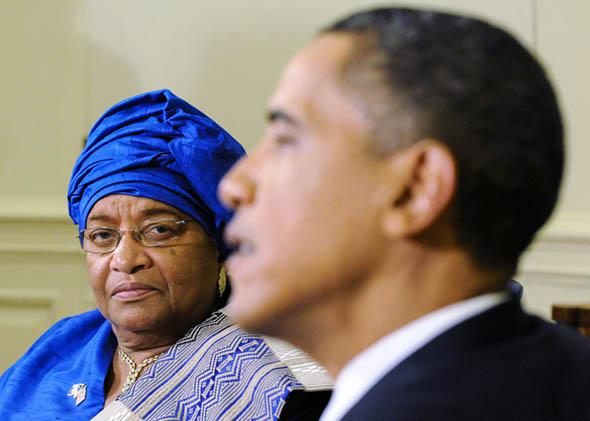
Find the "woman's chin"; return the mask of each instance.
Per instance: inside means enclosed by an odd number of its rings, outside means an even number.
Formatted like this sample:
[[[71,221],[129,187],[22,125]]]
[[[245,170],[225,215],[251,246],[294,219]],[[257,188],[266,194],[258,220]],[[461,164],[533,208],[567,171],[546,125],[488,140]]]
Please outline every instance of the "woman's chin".
[[[115,314],[116,316],[109,319],[116,329],[120,331],[124,330],[138,333],[151,331],[165,325],[164,317],[159,317],[158,313],[154,311],[149,311],[148,309],[138,310],[137,309],[133,311],[118,311],[110,314]]]

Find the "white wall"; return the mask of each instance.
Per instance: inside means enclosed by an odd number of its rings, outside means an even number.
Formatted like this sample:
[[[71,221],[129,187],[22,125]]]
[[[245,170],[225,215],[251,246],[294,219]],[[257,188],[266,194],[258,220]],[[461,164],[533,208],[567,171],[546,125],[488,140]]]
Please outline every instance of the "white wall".
[[[590,49],[587,44],[590,34],[586,19],[590,14],[590,2],[583,0],[570,0],[559,2],[552,0],[535,0],[532,4],[534,12],[534,44],[557,88],[566,124],[567,162],[565,179],[558,211],[521,264],[521,272],[518,276],[525,285],[526,302],[530,309],[549,316],[551,303],[590,302],[590,197],[587,192],[587,185],[590,178],[590,168],[587,163],[590,156],[590,144],[587,140],[587,135],[590,131],[590,119],[586,116],[590,106]]]
[[[108,107],[126,97],[147,90],[168,87],[216,119],[248,147],[254,146],[261,132],[266,101],[285,62],[322,27],[345,13],[383,2],[352,0],[255,0],[156,0],[1,0],[0,5],[0,54],[2,58],[0,89],[4,98],[0,103],[0,271],[0,335],[16,338],[0,351],[0,371],[16,358],[36,336],[56,319],[89,308],[93,302],[87,288],[83,257],[74,238],[75,230],[67,218],[65,194],[71,168],[91,124]],[[587,258],[590,247],[590,200],[585,190],[590,171],[585,162],[590,155],[590,147],[584,136],[590,129],[590,122],[584,115],[590,107],[590,50],[586,45],[590,32],[584,19],[590,15],[590,2],[579,0],[560,2],[552,0],[441,0],[404,3],[431,6],[482,15],[510,29],[544,60],[560,94],[568,126],[569,161],[566,183],[559,212],[524,260],[519,276],[526,284],[527,306],[547,316],[551,302],[581,300],[590,301],[590,265]]]

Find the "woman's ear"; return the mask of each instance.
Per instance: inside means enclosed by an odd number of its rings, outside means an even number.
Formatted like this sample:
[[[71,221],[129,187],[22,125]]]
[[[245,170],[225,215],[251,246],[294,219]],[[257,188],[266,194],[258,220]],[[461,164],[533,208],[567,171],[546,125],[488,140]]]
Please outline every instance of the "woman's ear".
[[[391,187],[389,207],[385,212],[382,225],[386,235],[394,237],[408,237],[428,229],[449,206],[456,188],[457,171],[454,157],[446,146],[439,141],[431,139],[425,139],[391,155],[387,171]]]

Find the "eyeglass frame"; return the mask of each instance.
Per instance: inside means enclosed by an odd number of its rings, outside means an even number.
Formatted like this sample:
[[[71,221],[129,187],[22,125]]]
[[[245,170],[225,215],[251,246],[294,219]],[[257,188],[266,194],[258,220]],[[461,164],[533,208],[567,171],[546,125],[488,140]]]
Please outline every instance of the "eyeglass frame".
[[[191,222],[197,222],[199,221],[189,219],[185,220],[178,220],[174,218],[163,218],[161,219],[147,220],[131,228],[121,230],[117,228],[103,226],[88,228],[79,231],[79,234],[75,237],[79,239],[82,250],[88,253],[97,254],[109,254],[116,250],[125,233],[132,232],[132,238],[143,246],[151,248],[164,246],[179,238],[185,231],[179,233],[170,238],[156,244],[145,244],[145,240],[139,228],[142,227],[146,228],[153,224],[164,221],[173,222],[177,225],[184,227]],[[103,229],[115,233],[117,233],[118,237],[112,249],[107,251],[89,250],[85,249],[84,246],[85,233]]]

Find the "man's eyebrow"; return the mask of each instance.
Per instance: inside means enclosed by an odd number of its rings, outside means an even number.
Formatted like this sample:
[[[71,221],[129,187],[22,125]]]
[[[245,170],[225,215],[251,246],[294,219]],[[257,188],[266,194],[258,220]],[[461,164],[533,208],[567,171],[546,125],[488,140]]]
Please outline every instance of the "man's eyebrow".
[[[294,117],[285,111],[278,109],[270,109],[267,114],[267,122],[282,122],[286,123],[295,127],[300,127],[301,123]]]

